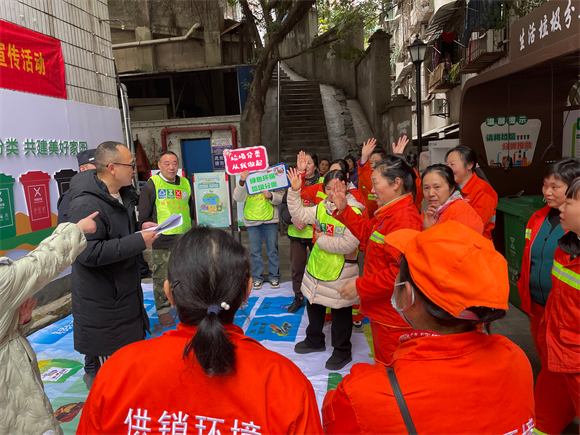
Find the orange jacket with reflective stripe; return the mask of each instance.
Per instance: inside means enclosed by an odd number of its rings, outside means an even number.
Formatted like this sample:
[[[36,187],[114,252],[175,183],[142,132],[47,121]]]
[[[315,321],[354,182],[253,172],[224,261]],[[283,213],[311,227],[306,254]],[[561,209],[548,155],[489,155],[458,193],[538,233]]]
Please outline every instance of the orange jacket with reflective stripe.
[[[519,280],[518,280],[517,285],[521,300],[521,309],[529,314],[530,312],[531,297],[529,287],[529,279],[531,263],[531,248],[533,243],[540,228],[551,208],[550,206],[546,206],[535,212],[528,221],[525,232],[525,243]]]
[[[394,202],[381,207],[375,214],[375,219],[369,220],[355,213],[349,206],[339,214],[335,212],[333,216],[348,227],[351,232],[362,242],[366,242],[365,260],[363,276],[356,280],[356,286],[361,299],[361,311],[372,320],[388,326],[408,327],[408,325],[394,309],[390,301],[394,286],[395,279],[399,271],[399,262],[400,252],[384,242],[384,236],[400,229],[412,229],[422,231],[422,223],[419,213],[414,205],[412,195],[408,194],[401,197]]]
[[[474,173],[468,182],[462,188],[463,198],[469,200],[469,203],[481,218],[484,224],[484,231],[483,236],[492,241],[492,231],[495,226],[496,216],[496,209],[498,201],[498,196],[490,184],[480,178]]]
[[[359,189],[361,190],[369,215],[369,216],[373,217],[378,208],[374,195],[371,193],[372,189],[372,183],[371,179],[372,171],[368,160],[364,165],[360,165],[360,159],[358,163],[359,185]]]
[[[558,247],[555,252],[552,274],[552,287],[547,302],[543,318],[538,331],[538,340],[542,349],[542,357],[546,356],[549,370],[554,372],[573,373],[580,373],[580,257],[571,258],[571,256]]]
[[[400,344],[393,357],[393,367],[418,434],[492,434],[521,433],[535,424],[532,371],[527,357],[519,347],[504,337],[472,331],[466,333],[432,337],[415,338]],[[325,434],[403,434],[407,432],[387,376],[385,365],[378,362],[373,365],[367,364],[356,364],[335,390],[329,391],[325,398],[322,411]]]
[[[245,336],[240,328],[234,325],[224,326],[236,348],[236,371],[227,376],[206,376],[197,363],[194,367],[191,355],[183,359],[183,348],[197,331],[196,327],[179,324],[177,330],[164,332],[160,337],[128,345],[115,353],[100,369],[82,412],[77,434],[124,434],[128,432],[128,422],[136,425],[131,432],[158,434],[162,428],[171,428],[179,416],[183,422],[187,414],[188,434],[197,433],[196,424],[204,427],[203,433],[234,433],[234,428],[240,429],[252,424],[258,434],[323,434],[315,394],[309,381],[294,363],[277,353],[266,349],[258,342]],[[139,430],[138,425],[145,425],[149,431]],[[172,427],[184,428],[180,423]],[[142,420],[144,413],[149,420]]]
[[[483,234],[483,223],[480,217],[468,203],[460,199],[457,199],[450,203],[439,215],[437,224],[450,220],[456,221],[467,226],[480,234]],[[425,216],[423,212],[420,219],[424,220]]]

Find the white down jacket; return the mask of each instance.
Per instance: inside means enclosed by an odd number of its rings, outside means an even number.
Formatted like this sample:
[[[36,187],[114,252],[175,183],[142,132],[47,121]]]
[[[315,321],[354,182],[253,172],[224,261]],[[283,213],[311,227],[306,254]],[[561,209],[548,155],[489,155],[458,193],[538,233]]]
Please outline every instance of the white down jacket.
[[[353,300],[346,300],[339,295],[337,290],[349,280],[358,278],[359,274],[358,264],[345,263],[338,280],[332,281],[321,281],[311,276],[306,268],[301,287],[301,291],[311,304],[317,304],[336,309],[354,305],[360,302],[359,296]],[[357,260],[356,248],[360,245],[358,240],[351,232],[346,227],[342,237],[332,237],[324,235],[317,239],[316,243],[319,248],[331,253],[344,254],[346,260]],[[300,200],[300,191],[294,191],[289,187],[287,199],[288,209],[294,219],[309,224],[315,224],[317,207],[303,207]],[[347,204],[362,211],[365,207],[357,201],[351,194],[347,194]],[[322,203],[326,208],[327,213],[331,215],[336,209],[335,205],[326,197]]]
[[[18,309],[23,302],[63,272],[86,246],[85,236],[76,224],[66,223],[58,226],[51,236],[42,241],[36,249],[25,256],[15,261],[5,257],[0,257],[0,435],[11,434],[35,435],[50,434],[63,434],[58,422],[54,417],[52,407],[45,394],[36,356],[28,341],[22,334],[24,325],[18,327],[19,315]]]

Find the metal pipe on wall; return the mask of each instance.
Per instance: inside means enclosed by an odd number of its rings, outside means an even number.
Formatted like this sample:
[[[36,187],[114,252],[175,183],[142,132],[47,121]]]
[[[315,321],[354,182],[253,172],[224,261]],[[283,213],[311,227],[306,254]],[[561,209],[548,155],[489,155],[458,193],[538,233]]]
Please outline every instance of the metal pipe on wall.
[[[281,103],[280,102],[280,61],[278,61],[277,64],[277,158],[278,156],[277,163],[281,162],[280,161],[280,107]]]

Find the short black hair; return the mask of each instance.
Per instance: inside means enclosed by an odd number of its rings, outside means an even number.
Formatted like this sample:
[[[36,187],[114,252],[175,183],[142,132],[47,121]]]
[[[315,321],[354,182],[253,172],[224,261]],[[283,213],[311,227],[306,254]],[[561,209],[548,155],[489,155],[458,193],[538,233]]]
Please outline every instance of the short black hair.
[[[168,265],[168,279],[172,289],[174,301],[180,321],[187,325],[198,326],[197,332],[185,346],[183,354],[184,359],[193,352],[197,361],[205,373],[210,376],[227,374],[235,370],[235,346],[229,338],[224,325],[233,323],[235,314],[245,299],[248,282],[251,276],[251,263],[246,249],[226,232],[216,228],[201,226],[192,229],[179,237],[172,250]],[[218,314],[208,313],[209,307],[218,307]],[[220,309],[223,301],[230,306],[229,310]]]
[[[312,160],[316,168],[318,168],[319,163],[317,155],[313,152],[309,151],[307,151],[304,153],[311,157]]]
[[[377,154],[379,154],[381,158],[381,159],[385,159],[388,155],[386,151],[381,147],[377,145],[371,153],[371,156]]]
[[[178,159],[178,156],[172,151],[168,151],[170,150],[162,152],[158,158],[158,161],[160,161],[163,156],[168,155],[172,155]]]
[[[451,168],[443,164],[434,164],[426,168],[422,175],[421,179],[423,180],[426,175],[432,172],[436,172],[437,174],[441,176],[448,185],[451,193],[458,191],[461,193],[461,189],[457,182],[455,181],[453,172]]]
[[[94,163],[96,167],[98,173],[102,173],[106,171],[107,167],[116,160],[120,152],[118,148],[120,146],[124,146],[124,144],[118,142],[110,141],[105,141],[98,146],[95,153],[95,158]]]
[[[328,162],[330,167],[330,160],[327,158],[322,158],[321,160],[320,158],[320,163],[322,163],[324,161]]]
[[[577,177],[570,183],[566,193],[566,197],[570,199],[580,199],[580,177]]]
[[[549,165],[546,171],[544,178],[548,178],[552,175],[558,180],[564,182],[568,186],[570,186],[574,180],[580,176],[580,159],[576,158],[568,158],[556,162]]]
[[[473,149],[465,145],[458,145],[447,152],[445,156],[445,162],[449,155],[453,152],[457,152],[461,160],[466,168],[469,163],[473,163],[472,164],[471,172],[475,172],[477,167],[477,155]]]
[[[412,167],[408,164],[404,158],[399,155],[390,155],[377,163],[374,170],[379,170],[382,177],[386,179],[391,184],[393,184],[396,178],[400,178],[403,183],[403,190],[407,193],[412,193],[414,198],[416,194],[416,190],[415,173]]]
[[[344,182],[348,184],[348,179],[347,174],[345,171],[336,169],[336,170],[329,171],[324,177],[323,186],[325,189],[327,186],[332,180],[337,179],[342,182]]]

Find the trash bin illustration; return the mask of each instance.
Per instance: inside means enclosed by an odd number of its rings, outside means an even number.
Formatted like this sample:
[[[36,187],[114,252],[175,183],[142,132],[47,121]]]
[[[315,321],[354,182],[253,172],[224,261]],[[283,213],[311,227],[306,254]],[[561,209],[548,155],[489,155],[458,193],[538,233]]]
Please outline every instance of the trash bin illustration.
[[[57,181],[59,197],[60,197],[69,189],[70,185],[70,180],[79,172],[71,169],[62,169],[54,174],[54,179]]]
[[[46,229],[52,227],[49,186],[49,182],[51,178],[49,174],[39,171],[31,171],[18,178],[24,188],[30,223],[32,232]]]
[[[0,239],[4,239],[14,237],[16,236],[15,214],[14,201],[13,186],[16,180],[11,176],[0,173]]]

